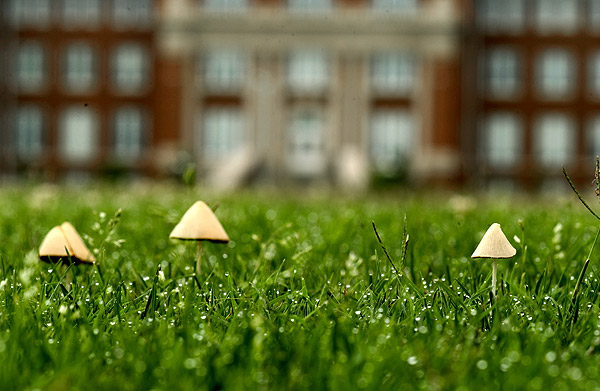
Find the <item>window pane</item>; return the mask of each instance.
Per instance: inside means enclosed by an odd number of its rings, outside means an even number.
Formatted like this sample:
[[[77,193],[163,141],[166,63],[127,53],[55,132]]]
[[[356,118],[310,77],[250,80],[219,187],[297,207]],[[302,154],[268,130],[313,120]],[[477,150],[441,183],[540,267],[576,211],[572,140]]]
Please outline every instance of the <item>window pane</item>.
[[[288,0],[288,8],[293,11],[302,12],[317,12],[330,11],[332,8],[332,0]]]
[[[100,23],[100,15],[101,9],[99,0],[62,0],[62,15],[63,25],[67,28],[92,28],[97,27]]]
[[[600,52],[596,52],[591,55],[589,63],[588,80],[588,88],[596,97],[600,97]]]
[[[291,89],[296,92],[305,93],[321,93],[326,89],[329,82],[329,69],[328,60],[326,54],[320,51],[297,51],[290,54],[288,65],[288,82]]]
[[[114,26],[117,30],[132,28],[142,28],[149,27],[153,17],[152,0],[113,0],[112,5],[112,19]]]
[[[596,115],[596,116],[592,118],[588,125],[588,148],[587,152],[592,156],[600,156],[600,115]]]
[[[45,28],[50,22],[50,0],[9,0],[8,17],[14,25],[19,25],[30,28]]]
[[[197,123],[198,132],[202,132],[203,137],[198,138],[203,142],[200,148],[206,161],[212,162],[228,158],[244,145],[244,126],[242,113],[240,109],[236,108],[210,108],[205,111],[203,119],[199,116]]]
[[[207,53],[204,59],[204,77],[205,87],[211,91],[239,91],[243,86],[245,74],[245,57],[240,53],[235,51],[223,50],[216,50]]]
[[[63,60],[63,80],[66,87],[70,92],[77,93],[88,92],[96,86],[97,78],[97,57],[91,46],[83,43],[76,43],[68,46]]]
[[[564,164],[567,164],[570,159],[574,157],[575,149],[575,127],[573,121],[568,115],[553,113],[541,116],[537,121],[535,125],[535,149],[537,160],[544,166],[555,167],[559,167]]]
[[[290,121],[288,131],[288,148],[287,165],[290,172],[296,175],[309,177],[318,176],[324,173],[326,169],[326,161],[324,145],[325,125],[324,114],[321,110],[314,108],[307,108],[293,111]]]
[[[142,46],[132,43],[120,45],[113,54],[112,59],[111,75],[113,87],[122,93],[129,94],[138,93],[148,85],[149,79],[150,57],[147,50]]]
[[[537,58],[536,79],[536,89],[543,99],[548,99],[563,98],[571,93],[575,84],[575,68],[573,56],[568,51],[559,49],[551,49],[544,52]]]
[[[248,7],[248,0],[204,0],[204,6],[207,11],[225,12],[238,11],[245,11]]]
[[[521,87],[521,81],[520,77],[521,71],[521,65],[520,60],[514,50],[505,48],[494,48],[487,52],[485,58],[485,93],[490,96],[502,99],[512,98],[518,93]]]
[[[129,161],[139,159],[142,154],[145,139],[146,129],[146,121],[141,109],[133,107],[125,107],[116,111],[114,118],[114,154],[120,160]]]
[[[381,110],[374,113],[371,119],[371,156],[375,169],[382,173],[390,175],[405,167],[409,163],[413,142],[414,124],[412,116],[409,111],[401,110]]]
[[[496,113],[487,117],[484,123],[482,137],[484,145],[483,152],[487,163],[496,168],[508,168],[512,167],[520,161],[523,150],[523,127],[521,121],[515,114],[507,113]]]
[[[596,33],[600,33],[600,0],[588,0],[589,7],[588,12],[588,18],[589,28],[592,32]]]
[[[380,93],[406,96],[411,94],[415,81],[415,60],[412,54],[408,53],[382,53],[374,55],[371,75],[373,88],[375,92]]]
[[[536,0],[535,18],[537,29],[542,33],[571,33],[575,31],[579,23],[579,12],[577,0]]]
[[[42,110],[34,106],[21,106],[16,110],[15,131],[16,148],[19,158],[27,160],[39,158],[42,154],[43,150],[44,128],[44,120]]]
[[[401,13],[409,15],[413,15],[417,13],[418,9],[418,0],[373,0],[372,6],[375,11],[382,12],[388,12]]]
[[[88,108],[74,107],[66,110],[62,115],[60,119],[59,130],[59,150],[62,160],[78,163],[84,163],[89,161],[97,155],[98,151],[98,119],[96,113]]]
[[[15,65],[16,82],[19,90],[26,92],[32,92],[39,91],[44,85],[46,81],[46,60],[44,48],[39,43],[31,42],[24,42],[17,49]]]
[[[482,28],[490,32],[518,33],[523,30],[525,22],[525,13],[524,0],[482,0],[475,3],[478,7],[477,12],[479,23]]]

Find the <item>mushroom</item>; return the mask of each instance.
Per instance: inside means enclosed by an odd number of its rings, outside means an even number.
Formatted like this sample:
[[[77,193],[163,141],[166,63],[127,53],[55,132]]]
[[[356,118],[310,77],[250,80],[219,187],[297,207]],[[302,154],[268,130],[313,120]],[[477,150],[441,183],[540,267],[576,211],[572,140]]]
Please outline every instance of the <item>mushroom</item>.
[[[72,260],[77,263],[86,263],[93,264],[96,260],[94,256],[84,243],[81,237],[71,223],[66,222],[51,229],[41,243],[39,250],[39,255],[41,260],[46,261],[57,262],[62,259]]]
[[[471,257],[474,258],[486,258],[493,259],[492,284],[492,291],[494,298],[496,295],[497,263],[497,259],[511,258],[516,254],[516,250],[510,243],[502,231],[500,225],[497,223],[493,223],[484,235]]]
[[[230,240],[222,225],[208,205],[202,201],[197,201],[188,209],[179,222],[174,228],[170,234],[170,239],[192,240],[197,242],[196,269],[196,275],[200,274],[201,263],[202,241],[206,241],[218,243],[228,243]]]

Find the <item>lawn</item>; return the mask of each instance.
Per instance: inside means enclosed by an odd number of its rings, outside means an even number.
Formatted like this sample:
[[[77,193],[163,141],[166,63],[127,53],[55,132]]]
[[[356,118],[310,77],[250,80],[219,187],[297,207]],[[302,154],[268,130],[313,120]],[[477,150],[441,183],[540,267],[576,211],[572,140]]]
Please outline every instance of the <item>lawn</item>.
[[[575,287],[600,223],[571,194],[539,200],[523,197],[469,197],[446,194],[387,193],[380,195],[335,196],[327,191],[304,194],[258,191],[219,195],[199,189],[159,185],[66,187],[44,186],[0,187],[0,390],[399,390],[600,389],[599,248],[594,249],[576,296]],[[205,243],[201,275],[194,275],[195,244],[170,240],[169,233],[189,206],[199,198],[211,205],[232,240],[229,244]],[[41,262],[36,252],[47,231],[65,221],[72,222],[97,257],[97,265],[54,265]],[[517,251],[515,258],[499,261],[497,300],[491,296],[491,261],[469,258],[492,222],[498,222]],[[375,224],[398,274],[376,238],[371,221]],[[403,259],[405,221],[410,240]],[[598,206],[590,186],[586,191],[592,207]]]

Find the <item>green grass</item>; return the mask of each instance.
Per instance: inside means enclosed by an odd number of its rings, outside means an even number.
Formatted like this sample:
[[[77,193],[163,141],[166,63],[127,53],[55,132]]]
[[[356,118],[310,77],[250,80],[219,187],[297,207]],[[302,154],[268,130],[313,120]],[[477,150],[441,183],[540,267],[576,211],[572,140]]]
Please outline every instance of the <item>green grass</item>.
[[[460,199],[447,195],[412,196],[405,194],[351,197],[303,196],[265,192],[224,195],[162,187],[101,187],[60,189],[49,187],[0,188],[0,390],[355,390],[389,390],[600,389],[599,249],[593,252],[574,304],[573,293],[599,224],[572,196],[565,200],[489,199]],[[188,207],[198,198],[218,207],[216,213],[233,241],[229,245],[205,244],[202,274],[194,279],[195,245],[168,240],[169,232]],[[59,267],[38,261],[37,249],[46,232],[64,221],[72,222],[98,257],[98,266]],[[497,221],[518,251],[513,260],[499,261],[499,288],[496,303],[491,297],[491,263],[469,257],[491,223]],[[401,268],[405,214],[410,237],[402,277],[398,278],[376,239],[371,224],[373,220],[396,267]]]

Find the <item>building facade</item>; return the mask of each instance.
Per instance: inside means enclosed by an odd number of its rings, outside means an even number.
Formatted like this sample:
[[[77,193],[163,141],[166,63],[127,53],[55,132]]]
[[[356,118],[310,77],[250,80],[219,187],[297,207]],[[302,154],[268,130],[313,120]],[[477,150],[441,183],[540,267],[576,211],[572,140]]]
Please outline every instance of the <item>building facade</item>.
[[[535,1],[515,0],[486,0],[477,2],[471,19],[467,22],[470,39],[464,54],[471,59],[469,66],[473,74],[478,74],[477,87],[469,92],[473,137],[463,148],[465,155],[475,157],[477,164],[468,165],[475,168],[468,175],[482,179],[488,183],[537,189],[554,186],[558,183],[565,184],[561,168],[563,164],[575,179],[588,183],[593,177],[594,157],[600,153],[600,0],[539,0]]]
[[[209,183],[233,186],[259,175],[279,181],[294,180],[320,180],[350,186],[367,184],[372,175],[392,176],[407,175],[411,178],[428,180],[439,178],[455,181],[460,177],[460,98],[459,15],[451,1],[381,0],[273,0],[190,1],[175,1],[162,15],[160,26],[160,47],[164,52],[181,59],[183,83],[182,133],[187,145],[192,146],[196,160]]]
[[[148,174],[154,171],[152,153],[156,147],[178,139],[177,128],[164,131],[161,109],[164,105],[157,99],[166,87],[159,80],[168,66],[157,54],[155,44],[155,3],[151,0],[9,0],[4,3],[3,14],[8,38],[6,62],[8,76],[3,84],[8,92],[6,106],[9,112],[3,116],[10,130],[3,135],[2,153],[5,169],[16,173],[27,172],[39,173],[44,178],[55,179],[67,176],[80,177],[95,173],[113,173],[122,172]]]
[[[56,0],[6,0],[1,10],[0,46],[7,55],[0,62],[0,82],[2,121],[0,173],[35,173],[50,179],[101,173],[167,176],[187,161],[196,164],[200,178],[210,186],[233,187],[254,181],[331,183],[351,187],[364,187],[378,178],[406,179],[414,183],[457,184],[542,189],[563,181],[560,167],[564,163],[575,180],[589,182],[595,154],[600,154],[600,0]]]

